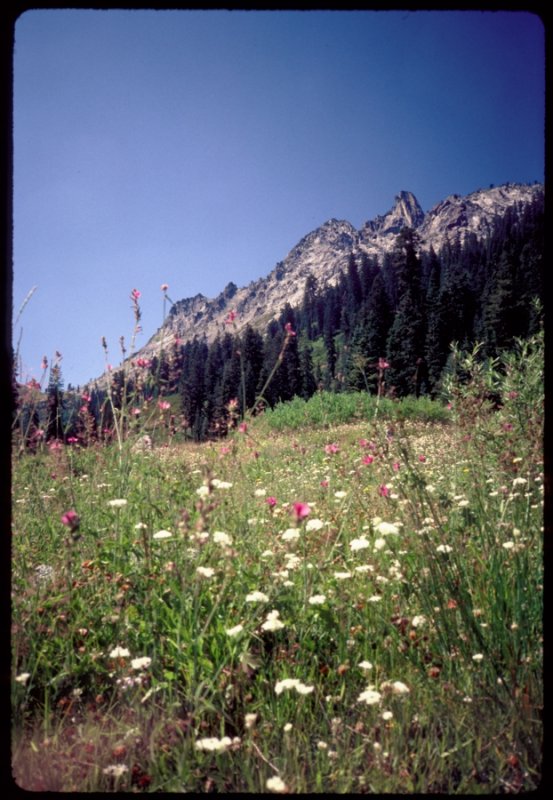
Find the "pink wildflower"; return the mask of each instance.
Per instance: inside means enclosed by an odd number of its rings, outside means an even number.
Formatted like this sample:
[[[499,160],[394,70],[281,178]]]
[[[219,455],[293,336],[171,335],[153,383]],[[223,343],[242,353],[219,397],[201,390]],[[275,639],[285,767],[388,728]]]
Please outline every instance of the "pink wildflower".
[[[77,437],[71,436],[67,438],[67,442],[71,444],[76,443],[79,441]]]
[[[41,365],[42,370],[46,370],[48,367],[48,360],[46,356],[43,356],[42,362]]]
[[[229,311],[229,312],[225,321],[225,324],[232,324],[235,320],[237,316],[237,312],[234,310]]]
[[[389,496],[390,492],[389,488],[384,484],[380,486],[378,490],[378,494],[383,497],[385,497]]]
[[[426,456],[422,454],[421,453],[418,457],[419,462],[423,463],[426,462]]]
[[[167,401],[163,400],[158,400],[158,405],[159,409],[163,411],[167,410],[171,408],[171,404]]]
[[[389,363],[383,358],[379,358],[378,365],[378,369],[383,370],[389,368]]]
[[[367,447],[369,443],[369,441],[363,438],[359,440],[359,444],[361,448]]]
[[[163,283],[160,288],[161,290],[161,291],[165,292],[168,290],[169,286],[167,283]]]
[[[338,452],[339,452],[339,446],[335,443],[331,443],[333,444],[329,444],[325,445],[325,452],[328,454],[334,454]]]
[[[368,465],[374,462],[374,457],[371,455],[367,455],[363,457],[362,462],[364,464]]]
[[[510,399],[516,399],[518,396],[518,392],[516,391],[510,391],[507,396],[509,400]]]
[[[139,290],[135,289],[134,288],[131,292],[131,298],[133,301],[137,301],[141,296],[141,292]]]
[[[395,462],[393,465],[394,472],[395,471],[399,471],[401,466],[399,462]]]
[[[73,532],[78,529],[80,523],[80,519],[77,513],[73,510],[69,510],[61,516],[61,522],[66,526]]]
[[[227,455],[229,452],[230,454],[230,447],[226,446],[222,446],[220,450],[221,455]]]
[[[54,440],[49,443],[48,447],[51,452],[56,452],[61,450],[62,448],[62,443],[58,440]]]
[[[85,393],[83,393],[81,397],[82,402],[85,403],[89,403],[91,400],[91,396]]]
[[[328,488],[329,484],[329,481],[325,479],[320,482],[321,487],[326,488]]]
[[[135,416],[139,416],[141,413],[141,409],[139,408],[134,408],[131,410],[131,414]]]
[[[238,426],[238,428],[239,432],[244,433],[247,431],[247,423],[243,422]]]
[[[293,513],[297,520],[301,520],[310,514],[310,508],[308,504],[301,502],[294,502],[293,505]]]
[[[268,496],[265,501],[269,507],[273,508],[277,503],[277,499],[273,496]]]
[[[288,337],[292,337],[296,336],[296,332],[292,329],[292,325],[291,322],[287,322],[284,327],[285,327],[285,330]]]

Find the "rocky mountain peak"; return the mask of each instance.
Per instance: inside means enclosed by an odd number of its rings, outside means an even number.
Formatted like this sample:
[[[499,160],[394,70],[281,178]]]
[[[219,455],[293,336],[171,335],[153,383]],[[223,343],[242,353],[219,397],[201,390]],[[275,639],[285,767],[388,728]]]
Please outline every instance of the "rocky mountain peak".
[[[528,204],[544,191],[541,184],[507,184],[478,190],[465,197],[450,195],[425,214],[413,193],[408,191],[400,191],[390,212],[366,222],[359,231],[348,221],[333,218],[306,235],[268,275],[239,289],[232,281],[212,300],[200,294],[174,303],[164,324],[137,355],[150,358],[177,336],[182,342],[205,336],[209,342],[228,329],[226,322],[230,311],[235,312],[233,330],[239,331],[249,324],[263,333],[271,320],[277,318],[287,302],[293,307],[301,306],[306,280],[310,274],[316,277],[321,287],[336,284],[352,255],[358,260],[365,253],[380,262],[395,247],[398,235],[406,226],[417,230],[423,251],[432,248],[438,253],[447,241],[457,237],[461,243],[467,235],[476,235],[479,239],[488,236],[494,223],[510,206]]]

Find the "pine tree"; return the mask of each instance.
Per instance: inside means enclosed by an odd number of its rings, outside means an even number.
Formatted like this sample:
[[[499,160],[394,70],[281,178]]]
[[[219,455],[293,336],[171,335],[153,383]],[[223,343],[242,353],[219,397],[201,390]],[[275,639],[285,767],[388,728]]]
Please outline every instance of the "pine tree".
[[[56,357],[50,369],[49,381],[47,391],[47,408],[46,439],[63,439],[63,434],[62,418],[63,410],[63,382],[60,363],[62,354],[56,353]]]

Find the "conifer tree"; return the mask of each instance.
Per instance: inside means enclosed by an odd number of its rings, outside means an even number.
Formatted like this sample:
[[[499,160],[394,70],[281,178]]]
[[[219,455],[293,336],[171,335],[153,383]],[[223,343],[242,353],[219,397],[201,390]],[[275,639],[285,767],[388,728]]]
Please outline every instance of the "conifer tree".
[[[47,391],[47,410],[46,439],[61,439],[63,435],[62,417],[63,411],[63,382],[60,363],[61,359],[61,354],[57,352],[50,370],[49,381]]]

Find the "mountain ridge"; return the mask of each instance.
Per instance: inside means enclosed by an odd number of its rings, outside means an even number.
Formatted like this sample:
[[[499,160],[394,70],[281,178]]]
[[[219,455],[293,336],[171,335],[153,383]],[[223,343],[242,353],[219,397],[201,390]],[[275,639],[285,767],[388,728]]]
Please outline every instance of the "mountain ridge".
[[[164,323],[133,357],[150,358],[167,348],[177,339],[182,343],[204,337],[209,343],[228,329],[228,313],[233,312],[233,330],[238,333],[249,325],[263,333],[268,323],[277,317],[287,302],[293,307],[301,303],[307,277],[313,274],[321,287],[336,284],[351,255],[358,260],[365,254],[376,259],[380,265],[386,254],[392,251],[402,227],[411,227],[418,233],[421,251],[432,248],[438,253],[447,242],[458,239],[462,243],[472,233],[479,239],[488,236],[496,220],[511,206],[530,203],[544,188],[541,183],[527,184],[506,183],[497,187],[477,190],[465,196],[451,194],[425,213],[412,192],[403,189],[396,196],[392,208],[386,213],[365,222],[359,230],[346,220],[331,218],[304,236],[268,274],[240,288],[232,281],[213,299],[200,294],[174,302]]]

